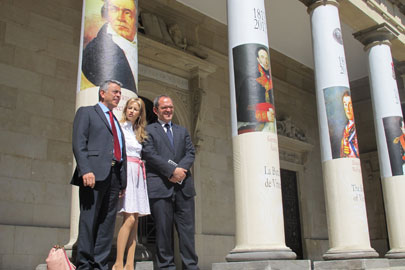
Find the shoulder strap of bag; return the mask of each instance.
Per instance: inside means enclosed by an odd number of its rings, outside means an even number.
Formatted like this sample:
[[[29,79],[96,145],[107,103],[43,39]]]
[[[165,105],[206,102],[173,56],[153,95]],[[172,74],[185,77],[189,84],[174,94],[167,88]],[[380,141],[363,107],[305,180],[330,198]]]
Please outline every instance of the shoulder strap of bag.
[[[69,270],[75,270],[76,268],[70,261],[64,248],[65,247],[60,248],[62,249],[65,257],[66,263],[68,264],[69,268]]]

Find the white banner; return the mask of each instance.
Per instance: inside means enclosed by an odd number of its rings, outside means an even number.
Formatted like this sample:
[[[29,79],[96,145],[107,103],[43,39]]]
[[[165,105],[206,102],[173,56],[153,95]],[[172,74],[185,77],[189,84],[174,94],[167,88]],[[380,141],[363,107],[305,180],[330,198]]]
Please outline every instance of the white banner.
[[[275,110],[273,92],[273,83],[271,74],[265,8],[263,0],[255,0],[249,1],[233,0],[228,2],[229,61],[230,79],[232,127],[232,136],[249,132],[276,132]]]
[[[264,259],[287,258],[295,258],[296,256],[290,249],[285,246],[283,210],[282,203],[279,156],[273,90],[273,83],[271,75],[264,0],[228,0],[229,65],[233,144],[235,183],[236,229],[236,247],[226,259],[232,261],[244,260],[252,253],[261,253],[260,257]]]
[[[369,74],[373,104],[375,126],[380,163],[381,177],[390,177],[400,175],[404,175],[405,169],[405,128],[398,91],[393,61],[389,45],[385,44],[370,47],[368,54],[369,62]]]

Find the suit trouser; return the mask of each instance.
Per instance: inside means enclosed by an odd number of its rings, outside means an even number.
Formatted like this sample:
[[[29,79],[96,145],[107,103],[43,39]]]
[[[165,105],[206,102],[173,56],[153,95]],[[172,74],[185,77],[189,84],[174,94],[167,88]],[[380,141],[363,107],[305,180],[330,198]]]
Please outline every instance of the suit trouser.
[[[80,206],[80,213],[79,230],[77,254],[77,270],[90,270],[94,269],[107,270],[108,257],[110,252],[113,238],[117,209],[118,199],[120,187],[119,174],[120,176],[120,166],[117,165],[112,167],[109,175],[105,181],[97,181],[94,188],[80,186],[79,190]]]
[[[151,209],[151,213],[154,219],[156,228],[156,248],[157,264],[160,269],[168,269],[172,270],[176,269],[174,261],[173,234],[173,220],[178,233],[180,253],[183,265],[183,269],[192,270],[200,269],[197,267],[198,259],[195,250],[195,222],[194,218],[195,212],[195,208],[194,197],[185,197],[181,191],[174,191],[172,197],[156,199],[150,199]]]

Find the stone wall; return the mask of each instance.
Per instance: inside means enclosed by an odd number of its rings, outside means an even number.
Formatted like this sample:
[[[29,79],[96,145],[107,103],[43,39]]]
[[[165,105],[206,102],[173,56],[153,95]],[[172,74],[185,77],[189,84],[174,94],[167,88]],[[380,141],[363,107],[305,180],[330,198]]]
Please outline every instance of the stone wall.
[[[235,220],[233,166],[230,111],[230,103],[228,73],[228,61],[227,57],[213,54],[211,59],[217,66],[217,71],[208,78],[208,90],[206,96],[206,105],[202,110],[206,111],[205,120],[201,125],[201,133],[202,143],[199,149],[195,165],[196,175],[196,181],[198,181],[197,190],[198,195],[196,204],[198,208],[196,217],[197,227],[197,251],[201,261],[201,269],[210,269],[212,263],[217,262],[224,262],[226,256],[230,250],[234,248]]]
[[[0,93],[2,97],[0,103],[0,246],[0,269],[32,269],[38,264],[43,262],[51,246],[55,244],[64,244],[68,239],[69,229],[71,188],[68,184],[72,169],[71,134],[74,109],[82,1],[74,0],[30,1],[6,1],[0,1]]]

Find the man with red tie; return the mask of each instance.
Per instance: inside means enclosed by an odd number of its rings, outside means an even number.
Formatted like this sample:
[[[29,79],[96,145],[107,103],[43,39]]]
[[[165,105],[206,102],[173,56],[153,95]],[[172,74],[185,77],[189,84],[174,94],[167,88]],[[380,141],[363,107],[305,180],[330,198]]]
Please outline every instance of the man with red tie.
[[[99,103],[93,106],[80,107],[76,114],[73,125],[73,136],[72,141],[74,154],[77,165],[70,184],[79,186],[80,209],[79,232],[77,244],[77,257],[76,262],[78,270],[91,269],[108,270],[107,262],[112,244],[118,199],[125,192],[126,184],[126,157],[124,137],[117,119],[113,116],[112,111],[119,103],[121,96],[121,83],[114,80],[107,80],[100,85],[99,92]]]

